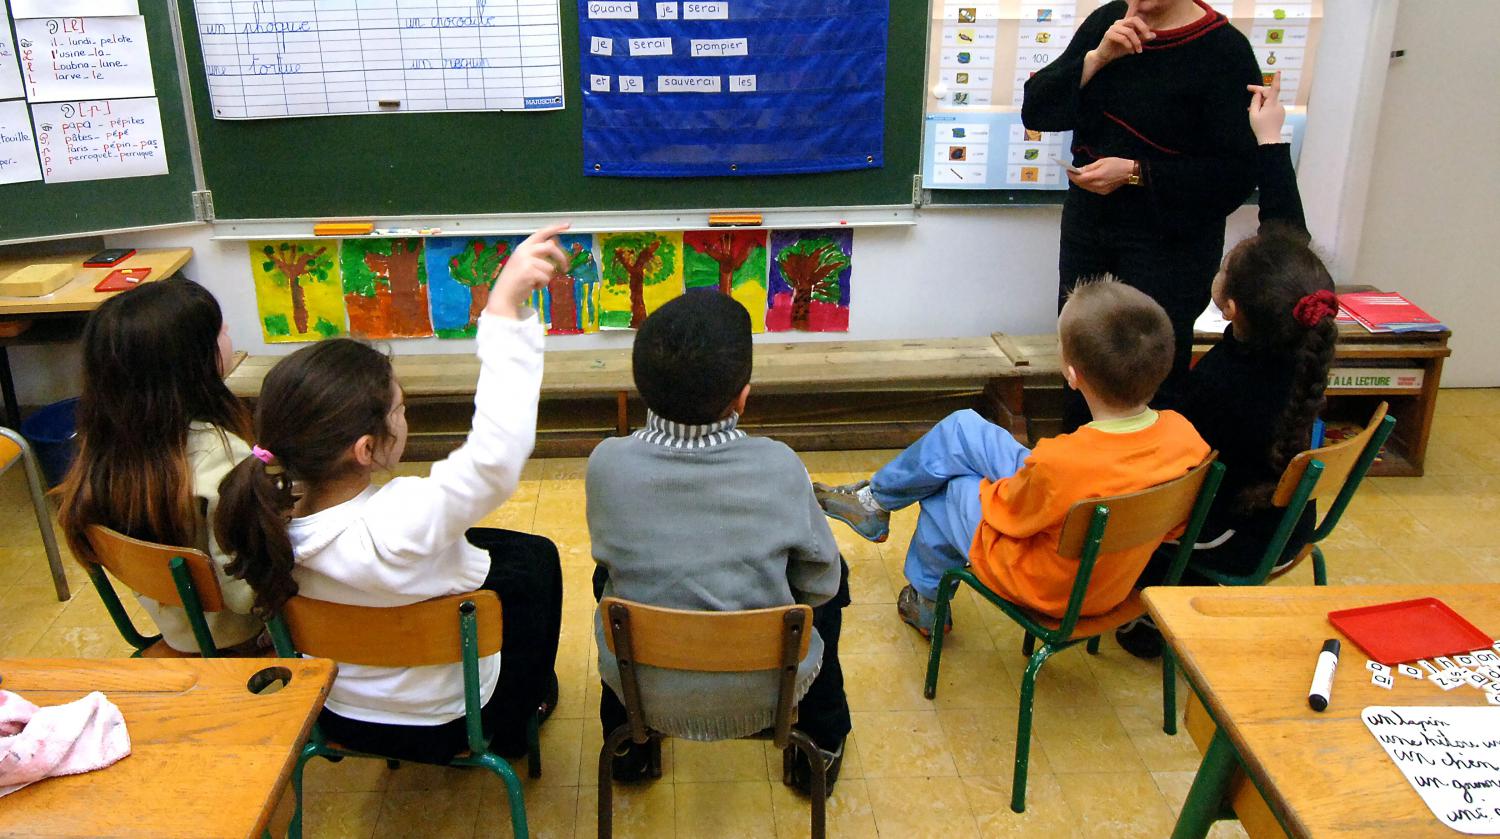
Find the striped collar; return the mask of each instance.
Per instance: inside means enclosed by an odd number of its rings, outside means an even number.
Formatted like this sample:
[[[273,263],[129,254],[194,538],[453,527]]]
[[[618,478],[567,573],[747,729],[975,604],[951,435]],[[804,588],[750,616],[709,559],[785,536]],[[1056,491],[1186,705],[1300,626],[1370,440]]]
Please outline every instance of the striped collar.
[[[736,427],[739,416],[736,412],[724,419],[714,423],[698,425],[688,425],[664,419],[648,409],[645,427],[634,432],[632,436],[643,441],[675,449],[706,449],[748,436]]]

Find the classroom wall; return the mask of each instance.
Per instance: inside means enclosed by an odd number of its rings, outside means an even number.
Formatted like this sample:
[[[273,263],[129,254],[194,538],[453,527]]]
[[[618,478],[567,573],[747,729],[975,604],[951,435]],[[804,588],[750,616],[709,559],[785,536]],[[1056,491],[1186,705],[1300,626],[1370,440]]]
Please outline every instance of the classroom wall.
[[[1057,207],[1026,208],[928,209],[919,212],[917,225],[900,227],[862,228],[856,230],[850,331],[846,336],[785,333],[757,336],[759,341],[913,338],[979,336],[999,331],[1030,335],[1052,330],[1055,318],[1057,243],[1060,215]],[[190,246],[196,254],[183,273],[207,285],[221,301],[236,347],[252,353],[288,354],[299,345],[266,345],[257,325],[246,244],[241,241],[214,241],[207,226],[108,237],[109,246]],[[77,347],[15,347],[11,350],[22,404],[38,405],[77,394]],[[631,332],[549,338],[549,346],[560,349],[630,346]],[[473,342],[426,340],[389,342],[400,353],[454,353],[471,351]],[[1230,220],[1230,242],[1254,231],[1254,208],[1245,208]]]
[[[1405,0],[1400,5],[1393,48],[1405,50],[1405,57],[1391,61],[1377,135],[1363,237],[1357,255],[1356,272],[1361,282],[1401,291],[1452,327],[1454,356],[1446,363],[1442,383],[1452,386],[1500,386],[1500,294],[1496,294],[1494,277],[1500,262],[1500,213],[1496,213],[1496,190],[1500,183],[1500,100],[1495,97],[1497,78],[1493,55],[1493,33],[1500,29],[1500,4],[1492,0]]]

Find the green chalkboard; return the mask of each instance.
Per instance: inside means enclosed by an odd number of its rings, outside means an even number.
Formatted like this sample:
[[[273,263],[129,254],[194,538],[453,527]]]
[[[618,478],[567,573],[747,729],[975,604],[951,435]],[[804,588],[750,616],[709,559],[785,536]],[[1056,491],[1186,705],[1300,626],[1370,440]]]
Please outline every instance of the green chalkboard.
[[[218,219],[255,219],[721,208],[759,208],[911,204],[913,176],[918,172],[928,10],[926,0],[891,0],[883,168],[861,171],[766,177],[674,179],[586,178],[583,174],[576,1],[561,0],[567,108],[552,112],[364,115],[264,120],[215,120],[212,113],[192,0],[179,0],[183,21],[183,38],[205,173]]]
[[[170,172],[165,175],[53,184],[41,181],[0,185],[0,242],[194,221],[191,196],[196,186],[177,61],[177,43],[170,16],[170,0],[138,0],[145,23]]]

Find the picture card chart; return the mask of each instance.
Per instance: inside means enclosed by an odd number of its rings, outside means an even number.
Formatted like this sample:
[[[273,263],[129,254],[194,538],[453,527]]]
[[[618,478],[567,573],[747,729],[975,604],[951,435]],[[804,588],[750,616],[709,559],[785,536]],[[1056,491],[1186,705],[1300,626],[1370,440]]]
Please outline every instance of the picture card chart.
[[[57,183],[168,174],[168,168],[158,99],[152,98],[101,100],[38,104],[31,106],[43,176],[47,183]]]
[[[79,99],[99,99],[154,96],[155,92],[143,16],[133,15],[116,17],[18,18],[15,23],[25,95],[32,102],[52,102]]]
[[[883,165],[885,74],[889,0],[669,0],[579,0],[584,173],[593,176],[655,177],[760,175],[875,168]]]
[[[1103,0],[935,0],[929,25],[927,131],[924,143],[924,186],[940,189],[1068,189],[1065,167],[1054,159],[1071,162],[1071,135],[1029,132],[1018,121],[1027,80],[1057,59],[1069,47],[1079,26],[1103,4]],[[1295,126],[1293,145],[1299,145],[1311,83],[1311,70],[1323,13],[1321,0],[1217,0],[1207,5],[1247,36],[1258,59],[1266,84],[1281,72],[1281,101],[1289,107],[1288,126]],[[975,132],[984,133],[985,143],[977,142]],[[968,136],[954,137],[955,129]]]
[[[470,3],[420,0],[195,0],[196,20],[214,116],[221,119],[250,119],[376,113],[507,110],[556,110],[564,107],[560,17],[557,0],[479,0]]]
[[[1451,829],[1469,835],[1500,835],[1500,710],[1490,707],[1394,707],[1372,706],[1362,710],[1363,722],[1438,820]],[[1369,802],[1377,813],[1379,802]]]
[[[0,102],[0,184],[6,184],[40,180],[42,177],[34,135],[26,104],[19,100]]]

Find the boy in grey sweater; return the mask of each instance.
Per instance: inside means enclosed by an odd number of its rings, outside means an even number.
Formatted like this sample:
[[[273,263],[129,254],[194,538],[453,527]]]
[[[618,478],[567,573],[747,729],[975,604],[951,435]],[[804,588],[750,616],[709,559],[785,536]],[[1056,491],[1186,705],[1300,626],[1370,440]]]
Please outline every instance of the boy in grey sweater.
[[[837,774],[850,721],[837,654],[841,607],[849,603],[847,571],[801,460],[783,443],[747,435],[735,427],[748,397],[752,360],[750,321],[745,308],[725,294],[693,291],[660,307],[640,327],[633,348],[634,379],[648,410],[647,426],[629,437],[604,440],[590,456],[586,481],[588,525],[596,564],[595,594],[683,610],[736,611],[803,603],[814,606],[814,632],[796,681],[799,704],[798,725],[825,753],[829,791]],[[731,739],[770,727],[778,683],[777,672],[723,673],[668,671],[642,667],[638,670],[649,725],[672,736],[701,740]],[[605,736],[626,721],[617,664],[595,615],[602,682],[600,715]],[[616,781],[638,780],[645,775],[645,748],[627,742],[612,766]],[[809,767],[798,756],[794,784],[806,792],[810,786]]]

